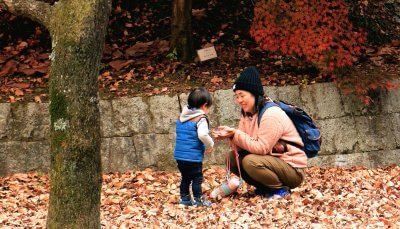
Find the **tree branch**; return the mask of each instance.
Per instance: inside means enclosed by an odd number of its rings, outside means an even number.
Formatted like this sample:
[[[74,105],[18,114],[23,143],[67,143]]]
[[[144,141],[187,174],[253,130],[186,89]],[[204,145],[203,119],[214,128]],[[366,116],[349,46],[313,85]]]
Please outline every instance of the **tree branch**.
[[[40,2],[35,0],[0,0],[0,9],[4,9],[19,16],[24,16],[29,18],[40,23],[49,29],[50,20],[52,8],[53,7],[49,4],[44,2]]]

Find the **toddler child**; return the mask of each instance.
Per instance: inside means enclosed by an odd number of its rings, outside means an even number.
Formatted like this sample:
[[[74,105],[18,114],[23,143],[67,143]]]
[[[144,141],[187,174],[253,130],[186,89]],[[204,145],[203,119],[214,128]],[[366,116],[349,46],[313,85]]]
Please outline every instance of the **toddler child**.
[[[176,141],[174,153],[174,158],[177,162],[178,168],[181,174],[182,178],[180,186],[180,199],[179,203],[188,206],[194,205],[199,206],[211,206],[211,202],[208,201],[203,194],[201,186],[203,179],[202,164],[204,156],[204,153],[212,153],[214,143],[209,134],[209,123],[207,115],[212,104],[212,98],[209,92],[204,88],[197,88],[190,93],[188,99],[188,104],[183,109],[178,120],[176,122]],[[192,185],[192,191],[194,199],[193,201],[190,194],[190,185]]]

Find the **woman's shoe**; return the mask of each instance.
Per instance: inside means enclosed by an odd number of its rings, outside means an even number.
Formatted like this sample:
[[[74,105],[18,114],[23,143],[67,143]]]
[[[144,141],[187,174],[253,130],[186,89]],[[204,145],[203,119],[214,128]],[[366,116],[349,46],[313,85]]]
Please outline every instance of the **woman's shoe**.
[[[285,188],[279,188],[281,189],[272,190],[274,191],[270,192],[270,197],[272,197],[276,195],[276,196],[283,197],[291,194],[287,191],[287,189]]]
[[[282,197],[286,196],[290,194],[287,190],[286,188],[282,188],[271,191],[264,189],[260,188],[256,188],[254,192],[255,194],[256,195],[267,198],[271,198],[276,195],[277,196]]]

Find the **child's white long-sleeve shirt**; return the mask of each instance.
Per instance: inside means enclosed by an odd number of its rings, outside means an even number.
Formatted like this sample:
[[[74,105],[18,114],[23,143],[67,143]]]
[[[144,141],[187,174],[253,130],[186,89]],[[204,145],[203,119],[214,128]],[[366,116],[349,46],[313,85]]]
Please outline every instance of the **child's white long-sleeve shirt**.
[[[214,142],[210,135],[209,136],[209,131],[208,124],[206,118],[201,118],[197,124],[197,133],[200,140],[205,144],[206,148],[208,148],[213,147],[214,143]]]
[[[209,128],[207,120],[205,117],[201,117],[199,121],[197,123],[197,134],[199,139],[205,144],[206,148],[209,148],[214,146],[214,142],[210,135],[209,134]],[[200,109],[189,109],[188,106],[184,106],[182,112],[180,115],[180,120],[181,122],[185,122],[200,116],[205,116],[205,112]]]

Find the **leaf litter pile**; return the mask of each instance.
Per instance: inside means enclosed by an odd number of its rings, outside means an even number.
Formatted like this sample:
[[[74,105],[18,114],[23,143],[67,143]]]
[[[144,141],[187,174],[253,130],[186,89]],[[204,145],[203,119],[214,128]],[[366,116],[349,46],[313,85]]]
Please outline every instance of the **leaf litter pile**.
[[[123,173],[107,173],[103,175],[103,182],[101,214],[102,228],[204,228],[208,227],[219,228],[328,228],[334,227],[345,228],[370,228],[385,227],[400,228],[400,167],[394,165],[382,168],[370,169],[362,167],[341,168],[333,167],[329,168],[311,167],[306,170],[307,176],[305,182],[298,188],[294,189],[291,195],[283,198],[265,199],[253,194],[253,188],[245,184],[238,194],[213,201],[212,207],[187,207],[178,205],[180,176],[178,172],[164,171],[155,171],[148,169],[141,171],[131,171]],[[18,228],[27,227],[43,228],[45,225],[49,195],[49,176],[36,173],[27,174],[17,174],[0,178],[0,226],[7,228]],[[212,167],[204,170],[203,192],[207,195],[224,180],[225,170],[220,167]]]

